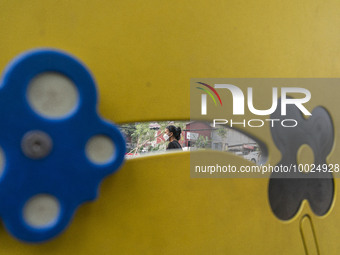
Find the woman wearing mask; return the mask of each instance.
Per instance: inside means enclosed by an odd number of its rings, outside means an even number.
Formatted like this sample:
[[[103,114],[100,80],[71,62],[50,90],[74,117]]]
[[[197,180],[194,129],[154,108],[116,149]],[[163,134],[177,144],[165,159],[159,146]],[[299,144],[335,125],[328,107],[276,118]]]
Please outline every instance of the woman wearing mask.
[[[165,135],[164,133],[163,137],[165,141],[170,141],[166,149],[166,150],[175,149],[181,149],[182,151],[182,148],[178,141],[181,137],[181,128],[179,127],[176,128],[174,125],[168,125],[165,130]]]

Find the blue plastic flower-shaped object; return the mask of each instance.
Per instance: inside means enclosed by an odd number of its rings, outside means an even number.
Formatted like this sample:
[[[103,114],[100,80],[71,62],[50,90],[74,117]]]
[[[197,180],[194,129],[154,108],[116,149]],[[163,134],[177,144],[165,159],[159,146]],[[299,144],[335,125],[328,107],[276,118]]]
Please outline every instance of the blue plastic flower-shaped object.
[[[97,93],[95,84],[88,70],[75,58],[63,52],[49,49],[42,49],[28,52],[16,58],[7,68],[3,76],[0,89],[0,143],[2,159],[2,169],[0,173],[0,215],[6,227],[16,238],[30,242],[39,242],[52,238],[61,232],[69,223],[77,207],[85,201],[96,199],[99,185],[104,177],[116,171],[121,165],[124,159],[125,149],[125,141],[118,128],[112,124],[101,119],[97,112]],[[70,96],[73,101],[73,105],[67,109],[68,105],[63,104],[63,99]],[[59,112],[52,107],[60,101]],[[58,90],[67,89],[60,94]],[[69,91],[73,91],[73,95],[68,95]]]

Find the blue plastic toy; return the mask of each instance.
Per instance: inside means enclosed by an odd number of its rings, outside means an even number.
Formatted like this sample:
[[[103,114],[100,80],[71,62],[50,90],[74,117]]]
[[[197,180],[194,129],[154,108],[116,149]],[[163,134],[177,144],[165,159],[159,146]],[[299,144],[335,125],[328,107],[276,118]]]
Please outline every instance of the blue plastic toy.
[[[69,223],[77,207],[82,203],[97,198],[98,186],[104,177],[116,171],[123,163],[125,152],[125,141],[118,128],[112,124],[101,119],[97,112],[97,93],[95,84],[88,70],[75,58],[61,51],[49,49],[40,49],[38,50],[30,51],[16,58],[6,69],[1,82],[0,93],[0,116],[1,122],[0,143],[5,159],[4,169],[0,177],[0,215],[6,227],[16,238],[30,242],[38,242],[47,240],[59,234]],[[53,118],[46,117],[36,112],[29,103],[27,95],[28,86],[34,77],[45,72],[55,72],[65,76],[75,85],[78,95],[77,104],[71,112],[63,117]],[[24,207],[30,199],[41,194],[53,197],[57,202],[59,209],[58,215],[54,220],[43,226],[31,226],[24,217]],[[91,161],[86,154],[86,147],[89,140],[98,135],[110,138],[114,145],[114,152],[111,159],[101,164]]]

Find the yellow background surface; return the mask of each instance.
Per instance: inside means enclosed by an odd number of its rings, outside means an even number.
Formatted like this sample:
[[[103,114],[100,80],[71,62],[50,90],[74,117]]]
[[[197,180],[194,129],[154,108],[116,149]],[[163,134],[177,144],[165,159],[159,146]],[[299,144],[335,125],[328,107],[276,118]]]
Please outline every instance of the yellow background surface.
[[[156,120],[185,120],[190,118],[189,90],[190,78],[225,77],[340,77],[340,63],[337,59],[340,52],[339,21],[340,2],[336,1],[239,1],[77,1],[2,1],[0,3],[0,67],[1,71],[18,54],[30,49],[40,47],[51,47],[65,50],[82,60],[88,67],[96,79],[99,90],[99,110],[104,117],[116,123]],[[82,206],[76,213],[74,219],[64,233],[53,240],[43,244],[24,244],[14,239],[1,226],[0,231],[0,253],[7,254],[242,254],[301,254],[305,252],[300,231],[300,223],[304,214],[311,214],[321,254],[336,254],[340,247],[340,209],[336,202],[337,188],[332,210],[324,217],[316,217],[305,201],[296,217],[287,222],[280,221],[272,214],[267,197],[268,179],[191,179],[189,171],[190,156],[188,152],[128,160],[120,171],[103,182],[98,201]],[[336,93],[323,91],[321,87],[315,87],[310,90],[319,97],[309,106],[326,105],[334,120],[336,140],[339,123]],[[268,145],[269,153],[269,162],[278,163],[280,156],[266,130],[253,133]],[[226,159],[233,164],[246,164],[245,160],[226,154]],[[339,153],[335,146],[329,161],[335,163]]]

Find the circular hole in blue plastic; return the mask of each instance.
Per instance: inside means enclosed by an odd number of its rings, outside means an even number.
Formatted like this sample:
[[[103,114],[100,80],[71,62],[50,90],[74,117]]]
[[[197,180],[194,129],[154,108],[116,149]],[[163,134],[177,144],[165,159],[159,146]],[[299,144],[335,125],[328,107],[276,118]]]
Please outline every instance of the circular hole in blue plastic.
[[[23,218],[25,223],[31,227],[39,229],[48,228],[54,226],[57,222],[59,218],[60,212],[61,211],[60,206],[58,199],[51,195],[47,194],[39,194],[30,198],[25,204],[23,210]]]
[[[113,161],[115,151],[115,147],[113,142],[111,138],[105,135],[97,135],[92,137],[88,140],[85,150],[87,158],[92,162],[92,163],[102,165],[100,164],[105,164],[109,163]]]
[[[56,119],[62,118],[67,116],[73,113],[76,109],[78,105],[79,97],[78,91],[75,85],[69,78],[62,74],[57,72],[45,72],[38,75],[31,80],[28,86],[27,97],[29,104],[34,111],[45,118]]]

